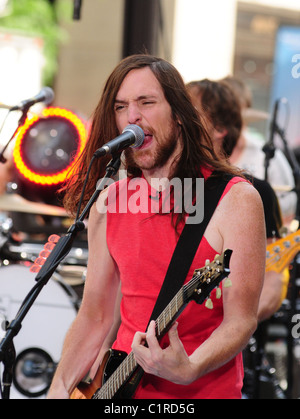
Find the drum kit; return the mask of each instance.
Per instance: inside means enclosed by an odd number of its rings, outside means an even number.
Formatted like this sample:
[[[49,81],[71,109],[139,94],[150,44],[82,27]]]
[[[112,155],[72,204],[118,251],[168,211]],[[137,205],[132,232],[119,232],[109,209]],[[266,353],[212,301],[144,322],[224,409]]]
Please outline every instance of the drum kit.
[[[61,354],[64,339],[67,332],[75,318],[81,302],[88,256],[88,252],[85,237],[81,237],[74,245],[70,253],[59,266],[52,277],[39,296],[24,320],[21,331],[14,340],[16,354],[10,398],[14,399],[27,398],[45,398]],[[15,232],[13,218],[16,213],[21,218],[27,216],[59,219],[63,225],[68,224],[68,216],[63,208],[29,201],[14,193],[0,196],[0,342],[5,335],[6,325],[14,319],[25,297],[35,284],[35,275],[30,272],[30,268],[40,253],[47,239],[41,239],[42,231],[38,237],[26,234],[26,224],[22,227],[22,232]],[[2,372],[0,364],[0,377]]]

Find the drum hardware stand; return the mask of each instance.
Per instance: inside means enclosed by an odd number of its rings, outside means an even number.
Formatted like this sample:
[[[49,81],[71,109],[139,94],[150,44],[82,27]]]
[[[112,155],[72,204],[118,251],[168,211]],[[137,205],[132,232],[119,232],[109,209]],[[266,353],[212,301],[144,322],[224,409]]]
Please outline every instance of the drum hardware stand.
[[[253,337],[254,341],[252,344],[251,356],[253,361],[252,369],[253,367],[253,373],[249,379],[253,381],[246,388],[246,395],[251,399],[257,400],[262,399],[262,389],[263,391],[262,382],[269,383],[272,387],[274,394],[274,398],[283,400],[287,399],[286,395],[284,391],[281,387],[276,377],[276,370],[272,366],[265,354],[265,349],[268,321],[260,323]]]
[[[276,100],[273,119],[271,127],[271,137],[269,142],[264,146],[263,150],[266,154],[265,167],[265,179],[267,180],[267,174],[270,161],[275,155],[274,137],[276,133],[279,136],[283,143],[285,153],[292,169],[295,181],[295,187],[293,190],[297,195],[297,204],[295,218],[298,228],[300,224],[300,166],[293,150],[289,147],[285,132],[285,130],[279,127],[277,122],[277,118],[280,102],[285,101],[282,99]],[[288,383],[288,387],[286,391],[287,398],[291,399],[292,398],[294,379],[294,339],[292,335],[292,318],[297,312],[296,304],[297,302],[297,287],[296,283],[297,277],[297,258],[298,254],[293,261],[290,279],[291,303],[287,327],[288,331],[287,345],[288,353],[287,367],[288,373],[287,381]]]
[[[3,363],[4,367],[3,376],[3,388],[0,392],[2,399],[9,399],[11,383],[12,383],[13,371],[15,361],[16,357],[16,353],[13,341],[12,341],[8,343],[6,352],[3,356]],[[8,330],[9,323],[7,321],[6,324],[6,330]],[[1,381],[0,379],[0,383],[1,385]]]
[[[292,321],[293,317],[297,312],[297,284],[296,286],[297,278],[297,270],[296,268],[298,264],[297,259],[297,255],[296,255],[292,264],[292,267],[290,279],[291,289],[290,287],[291,295],[291,309],[289,315],[287,327],[288,331],[287,345],[288,351],[288,358],[287,362],[288,378],[287,376],[288,387],[286,393],[288,398],[291,399],[293,396],[294,374],[294,339],[292,335]],[[284,145],[285,152],[288,157],[290,164],[292,168],[295,180],[296,186],[294,190],[297,195],[297,204],[295,218],[299,226],[300,218],[300,167],[294,152],[289,148],[288,143],[284,130],[280,128],[276,125],[276,132],[280,137]]]
[[[37,282],[25,299],[15,318],[8,326],[5,336],[0,343],[0,363],[4,363],[4,369],[3,382],[4,388],[1,393],[3,399],[9,399],[10,393],[10,389],[13,379],[13,369],[16,355],[13,342],[14,337],[18,334],[22,326],[22,322],[37,298],[52,276],[58,266],[70,251],[77,234],[85,229],[84,220],[103,189],[108,185],[107,180],[116,175],[120,167],[121,161],[121,152],[114,156],[107,166],[105,175],[97,187],[93,195],[87,204],[82,213],[76,220],[64,237],[61,237],[42,268],[35,279]],[[90,167],[94,161],[93,157]],[[82,197],[84,192],[83,188]]]

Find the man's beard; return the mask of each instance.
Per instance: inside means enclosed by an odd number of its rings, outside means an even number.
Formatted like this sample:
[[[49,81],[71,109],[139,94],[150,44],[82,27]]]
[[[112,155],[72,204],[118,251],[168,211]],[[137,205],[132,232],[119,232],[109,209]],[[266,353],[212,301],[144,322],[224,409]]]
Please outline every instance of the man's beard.
[[[158,146],[155,151],[153,156],[152,161],[147,164],[139,163],[135,160],[139,160],[138,156],[143,156],[148,154],[150,155],[154,152],[146,149],[144,150],[138,150],[126,149],[125,151],[126,165],[127,169],[134,168],[138,168],[142,170],[152,170],[163,167],[169,160],[178,145],[179,137],[178,129],[177,125],[173,123],[172,128],[168,136],[162,142],[157,142]]]

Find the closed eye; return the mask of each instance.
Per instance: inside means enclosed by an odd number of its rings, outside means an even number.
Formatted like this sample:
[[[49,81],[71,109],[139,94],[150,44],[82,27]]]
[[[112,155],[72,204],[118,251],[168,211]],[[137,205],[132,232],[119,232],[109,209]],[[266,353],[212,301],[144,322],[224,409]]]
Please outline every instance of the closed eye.
[[[118,112],[123,111],[121,110],[125,109],[126,105],[124,104],[118,104],[116,105],[115,106],[115,111]]]
[[[146,101],[141,104],[143,105],[151,105],[155,103],[154,101]]]

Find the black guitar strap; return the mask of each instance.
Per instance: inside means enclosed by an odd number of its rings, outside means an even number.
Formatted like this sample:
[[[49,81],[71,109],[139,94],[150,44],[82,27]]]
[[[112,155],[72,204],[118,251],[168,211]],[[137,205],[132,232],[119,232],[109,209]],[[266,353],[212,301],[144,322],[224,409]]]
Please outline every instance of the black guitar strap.
[[[204,218],[202,223],[196,224],[186,223],[178,242],[173,255],[164,281],[149,322],[148,327],[152,320],[156,320],[169,303],[180,290],[184,283],[202,238],[209,223],[215,211],[223,193],[228,183],[234,176],[227,175],[222,177],[218,176],[212,176],[204,183]]]

